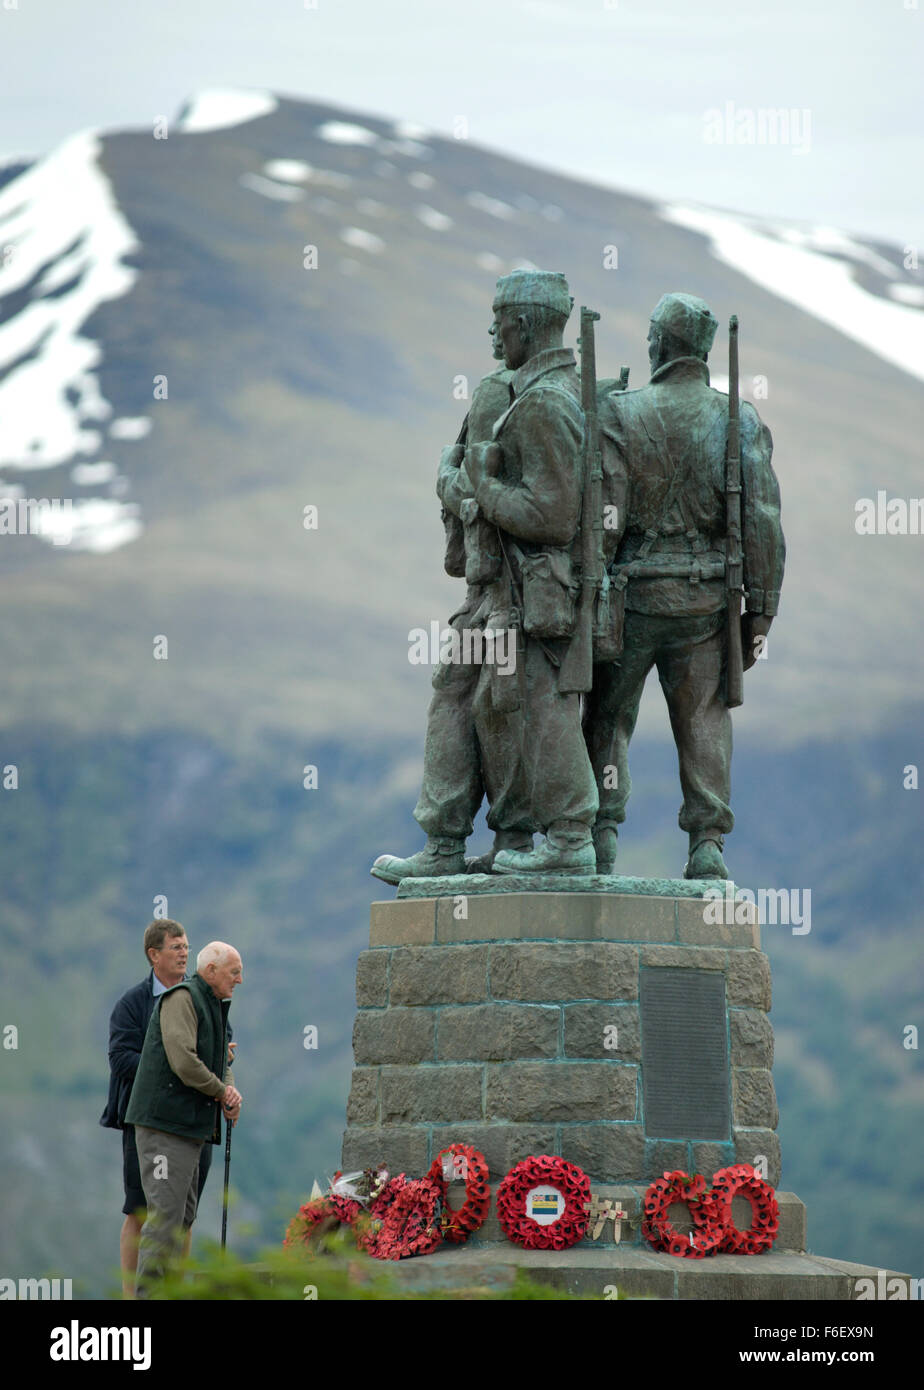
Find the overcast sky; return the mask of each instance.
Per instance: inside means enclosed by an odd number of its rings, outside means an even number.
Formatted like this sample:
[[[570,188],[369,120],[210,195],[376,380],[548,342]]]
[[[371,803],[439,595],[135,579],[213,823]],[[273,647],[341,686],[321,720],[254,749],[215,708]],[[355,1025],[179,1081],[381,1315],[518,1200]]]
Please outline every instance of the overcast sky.
[[[331,101],[350,109],[411,121],[451,136],[461,116],[474,142],[630,191],[839,226],[904,244],[924,244],[924,115],[924,0],[544,0],[7,0],[0,0],[0,156],[38,155],[78,128],[150,127],[157,117],[174,115],[188,95],[207,86],[242,86]],[[761,112],[786,112],[788,143],[770,143],[771,125],[760,126]],[[755,142],[746,143],[751,120]]]

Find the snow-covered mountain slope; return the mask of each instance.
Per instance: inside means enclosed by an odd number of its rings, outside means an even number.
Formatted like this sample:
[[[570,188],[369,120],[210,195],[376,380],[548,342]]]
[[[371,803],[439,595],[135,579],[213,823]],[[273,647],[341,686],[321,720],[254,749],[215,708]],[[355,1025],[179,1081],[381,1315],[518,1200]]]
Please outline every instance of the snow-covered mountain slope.
[[[920,685],[921,658],[903,630],[920,588],[915,536],[859,536],[854,526],[858,498],[920,494],[922,277],[903,247],[875,245],[839,232],[642,199],[549,173],[408,124],[261,92],[200,92],[164,130],[81,135],[0,185],[0,367],[0,493],[73,500],[73,537],[45,524],[32,536],[0,536],[0,574],[65,651],[81,638],[74,605],[108,618],[113,646],[91,651],[140,704],[157,699],[122,647],[134,630],[163,632],[170,615],[201,659],[189,706],[218,699],[233,722],[260,705],[269,723],[417,729],[428,691],[408,665],[406,631],[452,612],[457,588],[441,574],[441,530],[432,488],[440,446],[456,436],[472,386],[492,365],[488,335],[495,277],[520,264],[565,270],[576,301],[599,309],[598,360],[602,376],[630,364],[633,386],[645,382],[648,314],[665,289],[685,289],[704,296],[724,323],[733,311],[740,317],[742,388],[774,431],[789,555],[781,616],[741,718],[786,737],[833,728],[879,720]],[[380,671],[378,689],[343,681],[345,669]],[[50,712],[63,705],[63,676],[40,693]],[[714,384],[725,383],[724,330],[713,352]],[[319,506],[317,533],[303,527],[305,505]],[[234,654],[242,641],[255,658],[244,672]]]
[[[98,458],[109,436],[131,437],[101,393],[97,371],[105,347],[86,333],[85,325],[102,303],[128,295],[139,274],[127,261],[140,247],[99,164],[100,140],[94,132],[79,133],[0,188],[0,304],[0,469],[42,470],[83,457]],[[106,550],[136,538],[141,529],[134,506],[120,497],[115,468],[105,477],[111,496],[71,499],[74,518],[69,542],[77,548]],[[24,496],[23,485],[8,487],[6,496]],[[38,534],[60,541],[59,532],[45,528]]]
[[[756,220],[704,208],[675,204],[662,210],[666,220],[707,236],[713,253],[720,261],[749,277],[756,284],[819,319],[920,380],[924,380],[924,290],[921,279],[906,272],[918,260],[914,248],[892,249],[892,260],[873,247],[832,228],[760,223]]]

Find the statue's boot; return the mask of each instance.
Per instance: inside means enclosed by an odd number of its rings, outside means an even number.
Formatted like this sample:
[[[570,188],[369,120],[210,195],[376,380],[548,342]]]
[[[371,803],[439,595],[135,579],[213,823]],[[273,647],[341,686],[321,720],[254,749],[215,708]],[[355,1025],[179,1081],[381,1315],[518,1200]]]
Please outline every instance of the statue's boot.
[[[564,821],[550,827],[545,839],[533,851],[523,852],[507,849],[497,853],[494,860],[494,872],[510,874],[557,873],[592,875],[596,872],[596,859],[590,827],[580,822]]]
[[[617,849],[618,831],[616,823],[603,821],[596,824],[593,829],[593,841],[596,857],[596,871],[598,875],[610,875],[614,874]]]
[[[467,871],[464,854],[465,839],[429,836],[425,848],[409,858],[401,858],[386,854],[378,857],[371,868],[371,874],[394,886],[403,879],[409,877],[435,877],[462,874]]]
[[[690,834],[690,845],[689,858],[684,868],[684,879],[729,879],[729,874],[722,855],[724,844],[722,835],[716,832],[705,835],[701,834]]]
[[[466,874],[488,874],[492,872],[495,858],[498,852],[509,849],[525,852],[531,851],[533,846],[533,836],[525,831],[508,831],[500,830],[495,833],[493,848],[483,855],[466,859]]]

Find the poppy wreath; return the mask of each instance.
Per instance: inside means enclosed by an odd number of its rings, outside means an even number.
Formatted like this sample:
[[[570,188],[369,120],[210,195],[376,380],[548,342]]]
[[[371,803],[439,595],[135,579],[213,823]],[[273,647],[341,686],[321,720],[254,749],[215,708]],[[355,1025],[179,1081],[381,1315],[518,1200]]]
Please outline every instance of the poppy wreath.
[[[376,1258],[393,1260],[431,1253],[442,1243],[441,1220],[441,1196],[439,1187],[427,1177],[403,1184],[392,1197],[373,1248],[368,1251]]]
[[[515,1165],[499,1185],[497,1193],[497,1210],[500,1223],[508,1239],[526,1249],[567,1249],[585,1236],[590,1216],[585,1208],[591,1201],[590,1181],[582,1169],[559,1157],[543,1155],[528,1158]],[[555,1222],[542,1226],[526,1214],[527,1195],[533,1188],[545,1185],[551,1186],[561,1192],[566,1208]]]
[[[642,1236],[657,1250],[679,1256],[698,1259],[717,1251],[724,1237],[725,1229],[717,1204],[702,1175],[691,1176],[680,1171],[668,1172],[649,1186],[643,1200]],[[667,1218],[670,1207],[679,1202],[686,1204],[693,1219],[693,1230],[686,1236],[679,1233]]]
[[[399,1174],[385,1182],[370,1204],[368,1212],[360,1210],[351,1222],[355,1235],[357,1247],[376,1258],[390,1258],[380,1252],[385,1238],[386,1220],[397,1197],[409,1184],[405,1174]]]
[[[464,1243],[472,1233],[482,1225],[490,1210],[491,1197],[488,1164],[483,1154],[472,1146],[457,1143],[441,1151],[433,1162],[426,1177],[439,1188],[443,1212],[443,1238],[452,1243]],[[448,1183],[443,1172],[443,1160],[450,1157],[455,1160],[461,1158],[466,1161],[466,1199],[457,1211],[448,1204]]]
[[[713,1178],[712,1190],[724,1231],[723,1239],[718,1249],[718,1253],[745,1254],[758,1254],[772,1247],[779,1228],[779,1208],[773,1189],[749,1164],[737,1164],[718,1171]],[[751,1225],[744,1231],[737,1229],[732,1220],[732,1202],[735,1197],[745,1197],[749,1202],[753,1213]]]
[[[300,1244],[309,1245],[313,1236],[338,1227],[343,1220],[329,1197],[322,1197],[310,1201],[300,1207],[298,1213],[290,1222],[283,1243],[285,1247],[292,1247]]]

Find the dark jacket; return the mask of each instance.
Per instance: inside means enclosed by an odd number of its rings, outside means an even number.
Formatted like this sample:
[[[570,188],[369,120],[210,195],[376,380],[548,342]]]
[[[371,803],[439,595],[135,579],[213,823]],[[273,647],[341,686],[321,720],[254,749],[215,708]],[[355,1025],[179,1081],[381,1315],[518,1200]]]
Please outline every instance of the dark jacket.
[[[101,1126],[122,1129],[125,1124],[125,1115],[141,1054],[147,1029],[154,1006],[153,984],[154,974],[152,969],[145,980],[128,990],[114,1006],[110,1019],[109,1051],[110,1081],[108,1100],[100,1121]],[[232,1030],[229,1022],[227,1033],[228,1043],[232,1038]]]
[[[220,1142],[220,1108],[214,1097],[182,1082],[170,1065],[161,1034],[161,1012],[165,1000],[182,990],[189,991],[197,1018],[196,1053],[200,1062],[212,1075],[209,1085],[223,1080],[227,1072],[227,1016],[231,999],[219,1001],[204,980],[197,974],[162,995],[154,1005],[125,1118],[127,1123],[164,1131],[184,1138]]]

